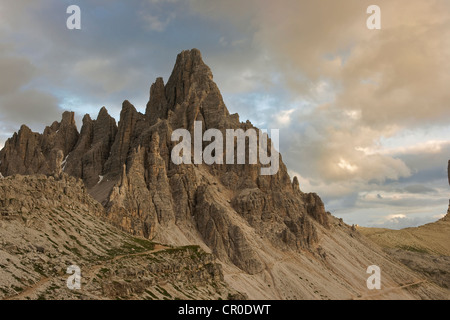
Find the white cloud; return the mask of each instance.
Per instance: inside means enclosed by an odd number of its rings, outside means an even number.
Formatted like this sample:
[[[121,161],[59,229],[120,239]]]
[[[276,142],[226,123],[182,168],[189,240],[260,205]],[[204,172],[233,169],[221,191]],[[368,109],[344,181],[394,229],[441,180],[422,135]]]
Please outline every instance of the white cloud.
[[[95,88],[96,92],[100,90],[106,94],[109,94],[120,91],[126,88],[134,74],[134,70],[130,68],[124,74],[118,67],[118,62],[110,58],[91,57],[77,61],[74,65],[72,72],[75,79],[83,79],[83,84],[88,87]]]
[[[428,223],[435,221],[435,217],[410,217],[404,214],[393,214],[384,217],[371,225],[374,227],[380,228],[397,229],[395,230],[411,227],[416,227]]]
[[[169,24],[175,17],[175,14],[171,14],[164,18],[162,18],[158,16],[147,13],[141,13],[141,18],[144,22],[147,28],[152,31],[163,32]]]
[[[345,160],[344,159],[340,159],[338,166],[342,169],[346,170],[351,173],[353,173],[358,170],[358,167],[349,163]]]
[[[391,148],[387,147],[378,146],[374,148],[367,148],[357,147],[356,150],[361,151],[366,155],[372,155],[377,154],[390,155],[413,154],[437,154],[442,152],[443,148],[450,145],[450,140],[431,140],[425,142],[407,146],[400,146]]]
[[[229,44],[228,43],[225,39],[226,38],[222,36],[221,38],[220,36],[219,43],[220,45],[224,47],[225,47]]]
[[[291,109],[287,110],[283,110],[278,113],[279,114],[274,115],[275,120],[279,127],[285,127],[289,125],[292,119],[291,120],[291,116],[295,110],[296,109]]]

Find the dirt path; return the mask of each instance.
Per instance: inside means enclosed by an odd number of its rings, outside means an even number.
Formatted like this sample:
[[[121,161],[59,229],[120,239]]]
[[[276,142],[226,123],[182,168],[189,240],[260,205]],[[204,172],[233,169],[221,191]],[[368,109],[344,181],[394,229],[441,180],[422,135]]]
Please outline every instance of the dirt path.
[[[50,278],[42,278],[32,286],[26,289],[18,294],[17,295],[4,298],[3,300],[10,300],[21,299],[29,295],[33,294],[36,289],[44,285],[49,281],[52,279]]]
[[[355,298],[354,296],[352,299],[353,300],[364,300],[364,299],[376,297],[387,293],[393,291],[398,290],[417,285],[427,282],[427,280],[421,280],[416,282],[396,287],[391,287],[379,290],[377,290],[372,294],[366,294]]]
[[[157,244],[156,243],[154,249],[142,252],[116,256],[110,259],[103,262],[102,264],[91,266],[86,270],[82,272],[82,277],[88,278],[92,281],[94,275],[102,268],[107,264],[121,259],[129,257],[145,255],[168,249],[169,247]],[[3,300],[19,300],[23,299],[28,296],[32,295],[51,281],[56,280],[65,281],[69,275],[58,277],[46,277],[41,279],[32,286],[27,288],[23,291],[16,295],[4,298]]]

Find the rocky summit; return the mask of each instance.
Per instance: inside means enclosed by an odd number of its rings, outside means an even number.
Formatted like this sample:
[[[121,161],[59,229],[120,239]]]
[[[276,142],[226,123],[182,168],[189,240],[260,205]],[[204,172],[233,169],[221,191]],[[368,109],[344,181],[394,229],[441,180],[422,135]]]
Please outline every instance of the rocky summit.
[[[2,183],[19,179],[21,183],[29,183],[22,175],[39,175],[53,181],[73,179],[75,185],[86,190],[86,196],[95,208],[95,219],[108,222],[118,232],[173,248],[195,246],[209,257],[202,263],[206,266],[205,281],[218,281],[222,293],[253,299],[337,299],[366,298],[431,298],[448,297],[448,290],[423,280],[422,276],[392,258],[379,247],[325,210],[323,202],[316,193],[303,193],[295,176],[292,181],[281,158],[278,173],[267,176],[260,175],[261,164],[174,164],[171,160],[171,152],[177,142],[171,141],[172,132],[177,129],[186,129],[194,136],[194,123],[201,120],[203,132],[213,127],[224,133],[227,129],[258,130],[248,121],[240,123],[239,114],[230,114],[214,81],[211,70],[203,61],[200,51],[195,49],[179,53],[167,83],[160,77],[150,86],[150,97],[143,115],[128,100],[124,101],[118,124],[103,106],[95,120],[86,114],[79,133],[72,112],[64,112],[61,120],[46,128],[42,134],[33,132],[25,125],[7,141],[0,153],[0,172],[5,178]],[[366,288],[367,267],[376,264],[383,269],[383,285],[391,289],[375,294]],[[10,208],[9,204],[30,201],[2,192],[0,200],[8,214],[22,216],[21,204]],[[51,192],[56,193],[51,206],[59,208],[58,195],[69,197],[75,204],[79,202],[77,192],[70,191],[72,184]],[[140,265],[135,260],[131,266],[136,274],[149,268],[148,261]],[[116,277],[123,272],[111,256],[111,266],[107,267]],[[128,294],[115,292],[123,287],[108,286],[108,297]],[[16,225],[16,233],[27,233],[26,223]],[[191,292],[191,298],[205,298],[204,292],[196,295]],[[173,264],[177,256],[162,259]],[[173,268],[174,272],[185,274],[184,268]],[[81,224],[76,229],[87,235]],[[147,290],[141,281],[140,293]],[[222,297],[219,292],[209,298]],[[71,220],[71,215],[65,215],[64,220]],[[148,286],[154,285],[155,280],[149,280]],[[90,250],[95,251],[95,245],[91,243]],[[34,191],[30,190],[28,196],[33,197]],[[40,190],[39,197],[48,191]]]

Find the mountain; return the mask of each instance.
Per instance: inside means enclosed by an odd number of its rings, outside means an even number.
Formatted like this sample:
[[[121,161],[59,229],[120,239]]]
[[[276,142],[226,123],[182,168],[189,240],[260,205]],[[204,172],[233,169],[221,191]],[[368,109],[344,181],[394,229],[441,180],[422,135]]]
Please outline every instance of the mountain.
[[[55,122],[41,134],[33,132],[25,125],[7,141],[0,155],[0,174],[15,180],[22,175],[43,174],[58,181],[65,175],[82,180],[87,192],[103,208],[98,216],[127,234],[169,246],[184,246],[197,245],[208,254],[212,254],[222,267],[225,287],[245,295],[251,299],[300,299],[403,298],[407,299],[448,297],[448,292],[432,283],[424,282],[423,277],[394,260],[379,247],[325,210],[323,203],[317,193],[302,193],[296,176],[292,181],[280,156],[279,171],[273,175],[260,175],[261,164],[173,164],[170,154],[177,143],[170,140],[175,129],[186,129],[194,137],[195,121],[201,122],[202,133],[214,127],[225,135],[226,129],[259,130],[248,121],[240,123],[238,114],[229,114],[209,67],[204,63],[200,51],[193,49],[179,54],[171,75],[166,84],[160,77],[150,86],[150,97],[143,115],[128,100],[124,101],[118,125],[103,107],[94,121],[86,114],[80,133],[76,128],[73,112],[64,112],[61,122]],[[366,288],[367,267],[376,264],[383,270],[383,284],[388,290],[374,293]],[[269,139],[269,152],[275,152]]]

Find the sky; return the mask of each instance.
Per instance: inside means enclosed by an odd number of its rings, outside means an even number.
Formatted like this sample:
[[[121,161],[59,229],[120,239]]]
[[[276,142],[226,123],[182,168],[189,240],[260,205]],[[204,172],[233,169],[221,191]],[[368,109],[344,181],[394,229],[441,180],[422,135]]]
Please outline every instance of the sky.
[[[0,0],[0,147],[23,123],[39,132],[59,118],[64,110],[75,111],[78,126],[84,114],[89,113],[94,119],[102,105],[118,120],[122,101],[127,99],[144,113],[151,83],[161,76],[167,81],[178,53],[185,49],[198,48],[212,71],[230,113],[240,113],[241,121],[249,120],[261,129],[280,129],[280,151],[291,176],[298,176],[302,192],[317,192],[325,202],[326,209],[350,224],[398,229],[435,221],[447,213],[449,190],[446,170],[450,152],[450,0],[341,0],[283,0],[279,1],[259,0],[191,0],[78,0]],[[81,30],[69,30],[65,23],[71,15],[65,12],[70,5],[78,5],[81,11]],[[379,5],[381,12],[381,30],[367,29],[368,5]]]

